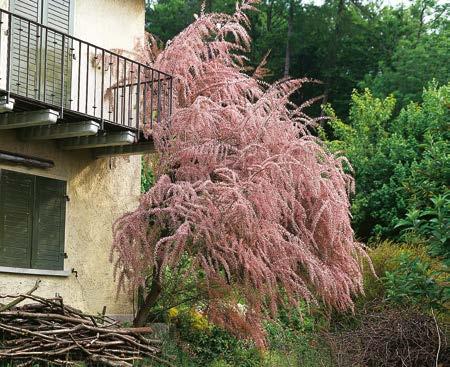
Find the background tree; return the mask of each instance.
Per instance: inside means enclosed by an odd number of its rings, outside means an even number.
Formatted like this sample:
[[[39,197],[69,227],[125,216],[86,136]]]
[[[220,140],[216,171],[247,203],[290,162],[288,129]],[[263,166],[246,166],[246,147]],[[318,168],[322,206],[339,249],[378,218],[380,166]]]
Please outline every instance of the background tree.
[[[287,24],[286,47],[285,55],[284,74],[284,78],[288,78],[290,74],[291,54],[293,26],[294,20],[294,15],[295,9],[294,0],[290,0],[289,2],[288,13]]]
[[[443,85],[450,80],[450,69],[448,60],[450,45],[450,36],[449,5],[439,5],[436,1],[422,0],[416,2],[409,8],[391,11],[384,14],[390,18],[395,15],[395,22],[388,22],[383,28],[393,23],[397,40],[385,58],[378,59],[379,67],[369,72],[359,84],[362,87],[369,87],[378,97],[385,97],[392,92],[398,101],[397,110],[406,105],[411,101],[419,102],[421,98],[423,89],[432,79]]]
[[[270,51],[267,66],[272,72],[266,79],[272,82],[288,74],[293,78],[306,76],[323,82],[322,92],[339,116],[344,117],[348,114],[352,90],[356,87],[371,88],[377,97],[384,97],[393,92],[398,102],[397,111],[410,100],[419,101],[423,87],[433,79],[445,84],[449,77],[449,64],[447,60],[449,44],[449,28],[448,5],[432,0],[417,0],[410,5],[398,7],[384,6],[382,2],[361,2],[357,0],[327,0],[320,6],[295,0],[265,0],[257,4],[258,12],[250,15],[252,25],[249,31],[255,45],[249,53],[250,65],[256,67],[264,56]],[[161,0],[148,7],[147,26],[149,31],[157,36],[164,42],[172,38],[194,20],[194,14],[199,14],[201,0]],[[232,14],[235,7],[233,0],[225,0],[206,3],[207,9]],[[312,89],[307,87],[302,90],[300,98],[310,98],[317,95],[317,86]]]

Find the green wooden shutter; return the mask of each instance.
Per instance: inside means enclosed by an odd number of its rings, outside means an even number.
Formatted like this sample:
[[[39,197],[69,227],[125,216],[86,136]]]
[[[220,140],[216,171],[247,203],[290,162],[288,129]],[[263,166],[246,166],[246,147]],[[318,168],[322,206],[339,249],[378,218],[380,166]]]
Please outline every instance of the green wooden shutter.
[[[70,33],[71,18],[70,17],[71,10],[70,6],[71,4],[70,0],[46,0],[46,8],[43,13],[44,15],[44,20],[45,24],[60,31],[64,33]]]
[[[62,46],[63,36],[50,30],[31,24],[17,18],[13,18],[12,33],[11,92],[38,99],[49,104],[60,105],[63,91],[65,105],[69,106],[71,85],[71,61],[72,53],[70,49],[72,42],[66,38]],[[11,6],[12,12],[67,34],[71,31],[72,4],[70,0],[11,0]],[[64,82],[61,86],[62,78],[61,66],[64,59]],[[30,41],[27,40],[30,34]]]
[[[31,262],[31,267],[36,269],[59,270],[63,270],[64,264],[64,242],[65,222],[66,200],[66,183],[63,181],[41,177],[36,177],[36,194],[35,199],[33,243]]]
[[[37,92],[39,81],[38,69],[39,65],[40,40],[37,36],[39,31],[37,26],[29,23],[18,18],[13,18],[12,20],[11,75],[11,91],[22,95],[26,95],[30,97],[37,98]],[[41,22],[41,0],[11,0],[11,11],[14,13],[36,22]]]
[[[70,51],[71,45],[71,40],[65,38],[63,48],[63,36],[50,30],[47,35],[48,40],[47,45],[47,82],[45,83],[46,93],[45,101],[50,103],[59,105],[61,100],[61,95],[64,90],[64,103],[67,107],[70,99],[71,77],[72,51]],[[69,34],[71,30],[71,0],[44,0],[42,14],[42,23],[65,34]],[[64,59],[64,82],[61,86],[62,79],[61,65]]]
[[[0,265],[2,266],[30,268],[32,234],[32,221],[33,207],[34,185],[34,176],[6,170],[0,170]]]

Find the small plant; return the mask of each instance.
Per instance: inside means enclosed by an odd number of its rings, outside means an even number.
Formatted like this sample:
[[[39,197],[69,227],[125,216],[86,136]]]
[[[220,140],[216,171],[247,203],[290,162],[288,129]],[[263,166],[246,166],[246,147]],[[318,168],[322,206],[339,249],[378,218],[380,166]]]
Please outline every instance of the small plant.
[[[144,159],[142,159],[141,168],[141,192],[145,193],[146,192],[153,186],[155,179],[153,171],[150,164]]]
[[[401,220],[397,223],[396,228],[402,228],[403,236],[408,237],[412,234],[415,236],[421,236],[426,240],[429,245],[429,251],[431,256],[442,257],[448,266],[450,259],[450,233],[449,229],[450,217],[450,193],[435,196],[430,199],[432,204],[428,209],[424,210],[413,209],[408,212],[405,219]]]
[[[174,307],[168,310],[167,314],[173,330],[171,337],[176,342],[176,346],[180,353],[176,353],[179,357],[177,362],[181,363],[181,360],[189,360],[194,366],[234,366],[253,367],[260,366],[261,358],[260,354],[253,342],[246,340],[241,340],[222,328],[215,325],[209,321],[205,313],[198,307],[185,305],[180,307]]]
[[[445,257],[448,262],[450,255],[450,233],[449,229],[450,219],[450,192],[444,195],[440,195],[430,198],[433,204],[430,210],[423,211],[423,217],[431,218],[422,225],[423,231],[428,236],[430,247],[430,254],[433,256]]]
[[[446,301],[449,300],[447,292],[445,292],[445,287],[440,286],[436,279],[441,273],[430,269],[430,264],[419,259],[406,254],[401,254],[397,260],[398,264],[396,269],[392,271],[387,271],[382,279],[385,285],[386,297],[387,301],[401,306],[410,305],[426,309],[443,309]]]

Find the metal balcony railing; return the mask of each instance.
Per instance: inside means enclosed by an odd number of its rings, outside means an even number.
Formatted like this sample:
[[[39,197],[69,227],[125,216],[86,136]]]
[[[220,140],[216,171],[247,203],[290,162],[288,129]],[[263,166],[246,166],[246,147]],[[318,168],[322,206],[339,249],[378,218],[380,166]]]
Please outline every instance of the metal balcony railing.
[[[33,21],[19,15],[0,9],[0,92],[9,98],[57,110],[62,118],[67,115],[92,119],[99,121],[103,127],[113,125],[135,131],[142,131],[145,127],[152,128],[154,124],[169,116],[172,109],[172,77],[165,73],[121,55],[52,28]]]

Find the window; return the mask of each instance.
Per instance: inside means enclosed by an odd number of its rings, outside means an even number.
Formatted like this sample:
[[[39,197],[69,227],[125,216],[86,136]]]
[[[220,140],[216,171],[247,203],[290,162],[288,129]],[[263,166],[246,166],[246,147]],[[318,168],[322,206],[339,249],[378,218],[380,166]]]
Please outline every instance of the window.
[[[63,270],[64,264],[64,239],[66,196],[66,182],[64,181],[1,169],[0,174],[0,266],[35,269],[56,270]]]

